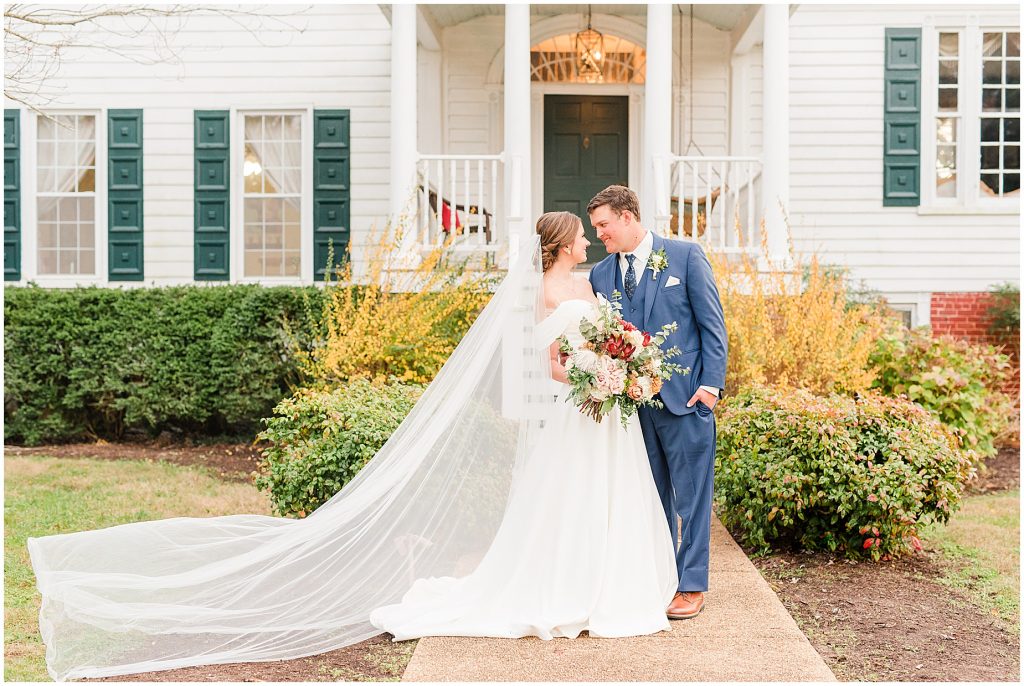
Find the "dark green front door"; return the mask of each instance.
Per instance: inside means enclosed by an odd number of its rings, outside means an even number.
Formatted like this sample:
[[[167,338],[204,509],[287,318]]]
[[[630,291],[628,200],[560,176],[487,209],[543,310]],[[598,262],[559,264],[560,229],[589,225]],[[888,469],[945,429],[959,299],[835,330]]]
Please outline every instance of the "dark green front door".
[[[581,216],[587,237],[595,247],[588,249],[588,261],[594,263],[605,257],[605,251],[586,215],[586,205],[595,194],[612,184],[628,185],[628,96],[545,95],[544,107],[544,211],[568,211]]]

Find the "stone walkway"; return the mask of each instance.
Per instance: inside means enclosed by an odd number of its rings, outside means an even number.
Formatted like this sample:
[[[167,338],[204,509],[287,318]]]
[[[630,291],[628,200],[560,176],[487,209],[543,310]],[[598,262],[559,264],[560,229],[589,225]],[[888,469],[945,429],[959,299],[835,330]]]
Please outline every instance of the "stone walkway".
[[[455,682],[459,681],[836,681],[834,675],[806,638],[768,584],[715,517],[712,524],[710,583],[704,611],[695,619],[672,622],[672,630],[654,635],[622,639],[591,638],[585,634],[574,640],[525,638],[517,640],[455,637],[433,637],[421,639],[404,674],[403,681]]]

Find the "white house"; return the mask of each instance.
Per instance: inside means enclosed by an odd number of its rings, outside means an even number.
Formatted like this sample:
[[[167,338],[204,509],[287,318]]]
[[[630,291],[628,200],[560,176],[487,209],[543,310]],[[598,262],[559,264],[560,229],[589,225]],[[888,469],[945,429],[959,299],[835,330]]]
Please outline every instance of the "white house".
[[[953,5],[642,5],[314,5],[142,18],[103,18],[89,24],[42,83],[53,99],[43,104],[5,97],[5,277],[8,285],[168,285],[194,282],[300,284],[322,279],[327,243],[351,244],[357,262],[373,229],[404,213],[408,248],[432,245],[454,229],[460,250],[497,253],[549,208],[583,212],[591,195],[610,183],[627,183],[641,194],[644,225],[727,252],[757,251],[763,238],[776,257],[787,251],[787,220],[795,246],[844,266],[923,325],[947,302],[1020,277],[1020,17],[1017,3]],[[12,95],[12,40],[7,33],[7,96]],[[22,21],[21,34],[39,28]]]

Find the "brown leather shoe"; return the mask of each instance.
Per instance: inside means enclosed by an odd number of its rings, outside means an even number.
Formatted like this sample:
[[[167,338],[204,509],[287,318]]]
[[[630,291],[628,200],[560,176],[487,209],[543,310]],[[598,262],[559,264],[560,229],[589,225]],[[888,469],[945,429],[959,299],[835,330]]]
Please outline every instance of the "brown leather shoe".
[[[695,617],[701,612],[704,606],[704,594],[701,592],[677,592],[667,609],[667,617],[670,619],[687,619]]]

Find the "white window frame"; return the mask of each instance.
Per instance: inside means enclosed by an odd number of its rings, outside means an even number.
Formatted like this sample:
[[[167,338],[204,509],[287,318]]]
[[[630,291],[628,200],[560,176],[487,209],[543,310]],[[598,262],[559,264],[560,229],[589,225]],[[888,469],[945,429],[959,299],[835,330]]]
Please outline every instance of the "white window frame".
[[[44,112],[50,115],[87,115],[96,117],[96,150],[94,239],[95,243],[95,274],[39,274],[38,243],[38,129],[38,113],[28,109],[20,109],[20,120],[22,136],[20,151],[21,156],[22,208],[22,278],[18,283],[22,285],[33,282],[43,287],[68,288],[90,285],[106,286],[110,283],[108,277],[108,177],[107,108],[48,108]]]
[[[910,313],[911,328],[915,328],[930,325],[931,294],[926,292],[883,292],[882,296],[886,299],[886,303],[889,308],[896,311]]]
[[[257,283],[267,285],[307,285],[313,283],[313,156],[312,143],[313,106],[282,107],[278,106],[230,108],[230,126],[231,130],[230,157],[231,162],[229,187],[232,207],[229,251],[230,255],[231,283]],[[276,114],[298,114],[301,118],[301,158],[302,176],[300,205],[302,214],[300,226],[300,267],[298,276],[272,276],[244,277],[244,182],[242,174],[244,167],[244,115],[272,115]]]
[[[982,214],[1005,215],[1020,214],[1020,197],[985,197],[979,191],[977,180],[980,176],[981,56],[982,34],[986,32],[1020,31],[1020,27],[1002,17],[982,17],[970,16],[931,18],[923,27],[922,40],[921,204],[918,208],[918,214]],[[937,151],[935,119],[944,115],[938,108],[938,53],[939,33],[955,32],[960,34],[958,113],[960,120],[957,132],[957,194],[955,198],[939,198],[935,192],[935,172]]]

